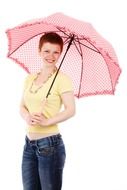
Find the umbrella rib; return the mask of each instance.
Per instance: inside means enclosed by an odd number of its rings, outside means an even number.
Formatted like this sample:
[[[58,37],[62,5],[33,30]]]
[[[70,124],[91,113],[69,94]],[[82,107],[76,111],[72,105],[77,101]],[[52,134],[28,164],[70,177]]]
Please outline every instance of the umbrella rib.
[[[71,37],[70,35],[69,35],[61,29],[58,27],[56,27],[59,31],[65,34],[66,36]]]
[[[68,44],[66,43],[70,42],[70,39],[73,37],[71,36],[75,36],[74,35],[70,33],[70,35],[68,34],[60,28],[58,27],[56,27],[57,29],[65,35],[68,37],[63,36],[65,37],[62,37],[67,39],[64,41],[64,44]],[[73,39],[73,41],[74,41],[74,40]]]
[[[79,45],[79,47],[81,54],[82,59],[83,59],[83,55],[81,45],[78,37],[77,36],[77,41]]]
[[[31,40],[31,39],[44,33],[46,32],[42,32],[40,33],[35,35],[31,37],[24,42],[18,47],[7,56],[10,56],[21,47],[27,42]],[[57,32],[59,31],[55,31],[53,32]],[[50,30],[49,32],[51,32]],[[46,33],[48,33],[47,31]],[[63,38],[65,38],[64,36]]]
[[[101,54],[98,49],[86,39],[85,40],[89,43],[93,46],[93,47],[97,49],[98,51],[97,51],[93,49],[92,50],[96,51],[96,52]],[[111,84],[112,88],[112,92],[113,90],[113,86],[110,72],[109,72]],[[82,45],[85,45],[80,42],[80,41],[78,42]],[[105,62],[106,63],[106,61],[104,57],[102,56]],[[108,69],[108,71],[110,70],[109,69],[107,64],[106,64]],[[81,39],[80,38],[80,40],[81,40]],[[82,38],[82,40],[83,40],[83,39]],[[91,49],[91,48],[90,47],[90,49]]]
[[[81,56],[82,58],[82,53],[81,52],[78,48],[77,44],[75,43],[75,39],[73,42],[77,50]]]
[[[66,38],[66,40],[64,42],[64,44],[66,44],[70,41],[70,37]]]
[[[84,46],[98,53],[100,53],[100,52],[97,48],[90,43],[94,48],[96,48],[96,50],[84,44],[79,41],[79,44]],[[87,40],[86,41],[89,43]]]
[[[92,44],[87,39],[84,38],[84,39],[82,39],[83,40],[85,39],[86,41],[91,44],[95,49],[92,48],[84,44],[79,41],[79,38],[77,37],[78,38],[78,43],[80,43],[82,45],[98,53],[100,53],[99,50]],[[58,27],[56,27],[59,31],[63,32],[66,35],[70,38],[71,36],[69,36],[68,34]],[[75,41],[77,41],[75,37]],[[81,40],[81,39],[80,39]],[[96,49],[96,50],[95,50]]]
[[[78,42],[81,53],[81,61],[82,59],[81,66],[81,73],[79,86],[78,97],[79,98],[80,97],[81,85],[83,73],[83,55],[81,45],[79,40],[77,36],[77,42]]]

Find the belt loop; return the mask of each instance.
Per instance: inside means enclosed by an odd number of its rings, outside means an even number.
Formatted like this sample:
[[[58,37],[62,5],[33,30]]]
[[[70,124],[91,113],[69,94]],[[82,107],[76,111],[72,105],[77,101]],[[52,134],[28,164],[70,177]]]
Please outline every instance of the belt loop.
[[[35,140],[35,146],[38,147],[38,140]]]
[[[52,146],[53,144],[53,137],[51,135],[49,138],[49,146]]]

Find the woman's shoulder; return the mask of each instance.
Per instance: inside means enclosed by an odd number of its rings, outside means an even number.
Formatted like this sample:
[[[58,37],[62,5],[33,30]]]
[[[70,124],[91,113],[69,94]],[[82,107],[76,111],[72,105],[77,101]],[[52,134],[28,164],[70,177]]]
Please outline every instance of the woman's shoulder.
[[[67,74],[61,71],[60,71],[58,75],[58,83],[61,87],[61,85],[65,86],[69,85],[67,86],[73,86],[73,83],[71,77]]]
[[[34,79],[37,75],[38,74],[28,74],[26,77],[26,81],[30,81]]]
[[[73,84],[71,79],[69,75],[65,73],[60,71],[58,75],[58,83],[57,83],[58,85],[58,89],[60,94],[65,93],[63,92],[73,91]]]
[[[25,88],[26,87],[32,82],[34,82],[32,81],[36,78],[37,74],[28,74],[25,78],[24,83]]]

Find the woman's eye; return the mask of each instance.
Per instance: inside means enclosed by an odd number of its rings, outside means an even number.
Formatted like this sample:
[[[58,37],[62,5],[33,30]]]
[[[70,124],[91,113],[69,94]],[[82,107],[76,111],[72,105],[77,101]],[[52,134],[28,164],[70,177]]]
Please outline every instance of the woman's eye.
[[[50,51],[46,50],[43,52],[50,53],[48,52]]]
[[[54,54],[59,54],[59,52],[54,52]]]

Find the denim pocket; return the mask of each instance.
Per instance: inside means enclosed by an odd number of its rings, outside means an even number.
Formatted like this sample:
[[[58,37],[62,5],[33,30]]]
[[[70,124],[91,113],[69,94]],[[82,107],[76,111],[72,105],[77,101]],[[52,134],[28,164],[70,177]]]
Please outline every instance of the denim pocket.
[[[54,147],[45,147],[41,148],[42,147],[38,148],[38,151],[39,155],[48,156],[52,155],[54,152]]]

